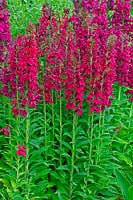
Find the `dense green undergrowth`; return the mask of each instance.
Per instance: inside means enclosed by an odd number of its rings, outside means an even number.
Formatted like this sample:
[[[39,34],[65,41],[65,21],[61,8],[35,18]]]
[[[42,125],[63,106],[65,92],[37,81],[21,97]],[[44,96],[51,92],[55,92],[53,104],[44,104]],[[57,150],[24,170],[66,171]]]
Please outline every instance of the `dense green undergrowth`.
[[[0,136],[1,144],[0,184],[1,189],[0,194],[2,199],[64,199],[62,200],[69,199],[105,199],[114,200],[122,198],[122,194],[118,183],[120,182],[124,188],[125,186],[122,177],[127,181],[130,187],[132,184],[132,169],[133,151],[132,147],[133,137],[133,130],[132,105],[124,94],[125,88],[122,88],[120,99],[118,99],[118,89],[115,89],[115,99],[114,99],[111,107],[106,109],[102,114],[93,114],[88,116],[88,112],[86,109],[86,105],[84,105],[84,113],[82,117],[78,117],[75,113],[66,110],[57,98],[55,105],[43,104],[38,105],[38,110],[30,109],[27,118],[24,118],[20,116],[14,117],[11,112],[8,99],[1,96],[0,123],[2,127],[10,123],[11,129],[10,135],[6,137],[3,135]],[[19,157],[16,155],[17,145],[19,144],[24,144],[27,148],[27,157]],[[127,175],[129,179],[125,178]]]
[[[72,1],[64,0],[55,0],[57,1],[51,0],[32,0],[34,1],[26,0],[7,0],[9,11],[10,9],[10,14],[11,30],[12,36],[15,37],[19,34],[25,34],[26,32],[26,27],[30,21],[31,22],[35,24],[36,24],[39,22],[39,18],[41,15],[42,6],[45,2],[46,3],[50,4],[51,8],[59,15],[63,15],[63,9],[67,7],[68,8],[72,11],[73,7]]]

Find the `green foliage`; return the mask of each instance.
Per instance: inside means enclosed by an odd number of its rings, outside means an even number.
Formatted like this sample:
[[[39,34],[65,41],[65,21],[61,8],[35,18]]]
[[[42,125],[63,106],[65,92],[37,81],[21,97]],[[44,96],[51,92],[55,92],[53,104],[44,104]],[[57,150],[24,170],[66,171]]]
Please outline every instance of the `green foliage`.
[[[120,186],[125,200],[132,200],[133,198],[133,174],[131,173],[124,172],[116,170],[115,173],[117,180]]]
[[[67,7],[68,8],[69,8],[71,12],[73,8],[73,5],[71,1],[65,0],[55,0],[57,1],[51,0],[33,0],[31,4],[30,2],[32,1],[28,0],[7,0],[8,8],[10,11],[10,12],[11,32],[13,37],[15,37],[19,34],[25,34],[26,30],[26,28],[29,22],[36,24],[39,22],[39,18],[41,15],[42,5],[45,3],[49,3],[49,4],[54,11],[59,15],[63,15],[63,9]]]
[[[82,117],[74,116],[71,112],[66,110],[63,113],[64,107],[63,99],[56,99],[56,103],[54,105],[43,104],[39,104],[36,110],[30,109],[27,118],[24,118],[20,116],[16,118],[12,114],[9,101],[6,97],[1,97],[1,111],[0,109],[1,121],[0,125],[2,129],[4,124],[11,124],[11,130],[10,135],[6,137],[1,133],[1,154],[0,175],[0,187],[2,188],[0,192],[1,198],[6,199],[69,199],[105,199],[116,200],[121,197],[121,192],[120,187],[122,190],[122,194],[130,200],[132,193],[132,183],[133,179],[132,168],[133,152],[131,147],[132,143],[132,126],[133,122],[130,114],[131,104],[127,102],[126,96],[124,94],[125,88],[122,88],[120,96],[121,100],[115,98],[111,107],[106,109],[104,113],[88,115],[88,111],[86,110],[86,106],[84,103],[84,113]],[[16,149],[18,144],[24,144],[27,148],[27,157],[18,157],[16,154]],[[115,94],[117,98],[119,90],[116,85]],[[46,112],[43,111],[45,106]]]
[[[33,5],[32,3],[31,5],[29,0],[24,1],[20,0],[7,0],[8,8],[10,10],[10,14],[11,30],[12,36],[14,37],[21,33],[21,34],[25,34],[26,26],[27,26],[29,22],[38,23],[38,20],[41,14],[42,4],[45,3],[45,0],[39,0],[33,1]]]
[[[64,8],[69,8],[71,12],[73,9],[73,5],[72,0],[55,0],[57,1],[53,0],[47,0],[47,3],[49,3],[52,9],[53,10],[58,14],[62,16],[64,12],[63,11]]]

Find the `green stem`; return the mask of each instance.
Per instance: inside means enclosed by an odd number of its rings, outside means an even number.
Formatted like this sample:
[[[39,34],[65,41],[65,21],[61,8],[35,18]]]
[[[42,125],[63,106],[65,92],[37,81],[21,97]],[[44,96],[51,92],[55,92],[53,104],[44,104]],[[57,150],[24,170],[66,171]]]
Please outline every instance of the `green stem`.
[[[17,156],[17,168],[16,175],[17,173],[16,182],[16,186],[20,185],[19,184],[19,178],[20,164],[20,158],[21,157]],[[20,117],[21,116],[17,115],[16,120],[17,125],[16,123],[17,131],[17,137],[21,136],[20,135],[20,131],[19,127],[20,121]],[[17,142],[17,147],[19,144],[18,143],[18,139]],[[18,96],[17,94],[17,98],[18,100]]]
[[[43,107],[44,121],[44,129],[45,143],[45,147],[47,147],[47,124],[46,111],[46,102],[44,98],[43,103]],[[46,161],[47,159],[47,150],[45,154],[46,154]]]
[[[19,182],[19,176],[20,162],[20,157],[18,155],[17,161],[17,165],[16,178],[16,185],[18,188]]]
[[[60,151],[62,148],[62,128],[63,130],[62,123],[62,97],[61,88],[60,90]],[[60,165],[62,165],[61,154],[60,155]]]
[[[75,142],[76,134],[77,120],[76,116],[77,118],[77,116],[74,110],[73,112],[73,121],[72,136],[72,149],[71,162],[70,177],[70,184],[69,195],[69,199],[72,199],[73,187],[73,179],[74,171],[75,157]]]
[[[1,191],[0,194],[3,198],[3,200],[7,200],[7,197],[6,199],[2,193]]]
[[[121,86],[119,86],[118,95],[118,100],[120,103],[121,95]]]
[[[87,169],[87,175],[86,179],[87,177],[86,181],[85,185],[86,183],[86,190],[88,190],[88,181],[90,173],[90,168],[92,163],[92,159],[90,158],[92,158],[92,154],[93,142],[93,132],[94,118],[94,113],[91,114],[91,117],[89,114],[88,112],[88,128],[87,133],[89,141],[88,151],[89,153],[89,159]]]
[[[13,118],[12,111],[10,103],[10,101],[9,99],[8,106],[8,112],[9,120],[8,124],[11,125],[11,121]],[[9,134],[9,141],[10,147],[10,151],[13,152],[12,145],[12,136],[10,132]],[[11,158],[10,160],[12,164],[13,167],[13,159]],[[12,128],[12,127],[11,126],[11,128]]]
[[[53,140],[53,148],[54,150],[54,146],[55,132],[55,114],[54,107],[54,103],[52,105],[52,128],[53,138],[52,142]],[[52,92],[52,102],[54,102],[54,94],[53,89]]]
[[[29,197],[30,193],[29,184],[29,136],[30,132],[29,134],[30,122],[30,116],[28,108],[27,107],[27,112],[26,127],[26,141],[25,139],[26,147],[26,165],[25,169],[26,179],[26,185],[27,183],[26,188],[26,199],[31,199]]]
[[[92,154],[93,140],[93,133],[94,119],[94,113],[92,113],[91,118],[91,125],[90,129],[91,127],[90,132],[90,142],[89,155],[89,167],[90,169],[91,161]],[[88,131],[88,135],[89,137],[89,133]]]
[[[105,115],[105,109],[102,114],[102,136],[104,132],[104,128],[103,130],[104,126],[105,120],[104,121]]]
[[[131,127],[131,121],[133,114],[133,102],[131,102],[131,104],[129,116],[129,120],[128,129],[130,129]],[[128,130],[128,131],[129,131],[130,130]]]
[[[100,160],[101,150],[100,148],[101,144],[101,138],[103,131],[103,113],[101,110],[99,120],[99,125],[98,138],[98,144],[97,148],[98,154],[97,152],[96,164],[98,164]]]
[[[3,94],[2,98],[3,102],[2,100],[3,104],[3,108],[4,112],[3,114],[4,118],[3,123],[4,127],[6,124],[6,98]]]

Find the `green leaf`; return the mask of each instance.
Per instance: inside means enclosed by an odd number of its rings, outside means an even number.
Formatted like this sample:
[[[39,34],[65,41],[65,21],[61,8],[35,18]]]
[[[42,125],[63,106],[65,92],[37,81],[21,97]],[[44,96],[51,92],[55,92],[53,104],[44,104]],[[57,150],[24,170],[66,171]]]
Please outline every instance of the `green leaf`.
[[[67,142],[63,141],[61,142],[62,144],[63,145],[69,149],[70,151],[71,149],[71,147],[69,143]]]
[[[133,185],[129,187],[128,190],[128,200],[133,200]]]
[[[122,191],[123,195],[125,199],[126,200],[128,200],[128,189],[130,185],[130,184],[127,180],[125,176],[120,172],[118,171],[120,170],[115,170],[115,174],[118,182]]]
[[[85,140],[81,140],[77,142],[76,143],[76,148],[83,147],[86,145],[89,145],[89,140],[87,139]]]
[[[11,187],[10,182],[9,178],[8,180],[6,176],[4,180],[4,178],[0,178],[0,183],[3,183],[4,186],[8,188],[10,188]]]
[[[132,163],[132,161],[129,156],[125,155],[127,156],[123,155],[121,157],[124,162],[125,160],[125,163],[131,167],[133,166]]]
[[[65,171],[63,170],[69,171],[69,169],[67,165],[61,165],[56,169],[61,170],[62,170]]]

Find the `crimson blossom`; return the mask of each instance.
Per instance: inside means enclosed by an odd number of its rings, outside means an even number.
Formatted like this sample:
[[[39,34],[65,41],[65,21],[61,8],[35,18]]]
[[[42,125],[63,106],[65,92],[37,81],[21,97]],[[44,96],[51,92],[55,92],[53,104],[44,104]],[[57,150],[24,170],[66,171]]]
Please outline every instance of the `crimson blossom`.
[[[65,85],[64,89],[66,97],[67,102],[66,107],[71,110],[75,110],[79,116],[82,115],[83,108],[82,110],[82,108],[86,86],[86,80],[90,74],[91,73],[90,64],[89,66],[90,58],[90,42],[88,29],[89,25],[84,14],[84,18],[83,16],[82,10],[78,10],[77,5],[78,7],[77,1],[75,1],[75,8],[73,14],[70,18],[70,22],[73,29],[71,32],[68,32],[67,55],[67,60],[65,75],[65,79],[64,81]]]
[[[38,72],[38,65],[39,67],[38,58],[38,48],[35,37],[35,29],[33,25],[31,24],[30,23],[27,29],[27,36],[18,36],[16,40],[15,40],[11,50],[9,62],[9,77],[10,75],[9,84],[9,92],[12,99],[13,111],[14,115],[23,114],[21,115],[26,116],[26,107],[28,106],[33,107],[35,108],[37,103],[39,100],[39,95],[38,82],[37,84],[38,76],[37,78]]]
[[[126,35],[130,35],[132,31],[133,27],[132,21],[133,23],[133,21],[130,14],[130,2],[132,1],[128,0],[116,0],[116,1],[113,7],[113,14],[111,23],[115,30],[121,30],[122,32],[128,34]]]
[[[8,136],[10,133],[10,128],[11,128],[8,124],[5,128],[1,128],[0,131],[1,132],[3,132],[5,136]]]
[[[40,86],[43,88],[44,100],[49,103],[53,103],[51,91],[55,90],[58,91],[63,90],[66,98],[66,107],[71,110],[75,110],[80,116],[82,113],[82,108],[83,100],[85,100],[89,103],[89,107],[92,112],[99,112],[109,106],[113,97],[113,85],[116,80],[119,84],[132,87],[132,80],[129,74],[132,70],[131,48],[129,44],[131,40],[131,36],[130,31],[132,26],[129,14],[129,0],[127,2],[123,0],[122,3],[118,0],[114,4],[113,0],[108,1],[106,0],[99,1],[95,0],[86,1],[86,0],[81,1],[82,8],[80,10],[78,0],[74,0],[74,5],[75,7],[73,13],[70,18],[67,16],[68,10],[66,9],[62,20],[56,18],[54,13],[46,6],[48,5],[43,6],[43,15],[40,19],[40,22],[37,33],[37,40],[40,47],[40,55],[43,56],[44,65],[42,70],[44,86]],[[112,19],[108,20],[107,13],[107,9],[111,9],[114,11]],[[118,16],[118,9],[122,16]],[[85,97],[87,93],[87,98]]]
[[[0,63],[6,62],[6,58],[8,54],[10,41],[11,39],[10,29],[9,18],[9,12],[7,8],[6,2],[7,1],[4,0],[0,1]]]
[[[8,69],[7,66],[9,53],[10,49],[11,39],[10,29],[9,16],[9,12],[7,8],[6,2],[5,0],[1,0],[0,3],[0,66],[0,86],[1,84],[0,90],[0,94],[4,95],[5,93],[8,97],[8,88],[7,83],[9,79],[8,73]],[[3,85],[5,86],[3,90],[2,89]]]
[[[64,74],[67,57],[67,34],[68,22],[67,9],[65,10],[65,14],[62,19],[56,17],[54,12],[52,12],[48,5],[44,4],[42,11],[42,16],[40,19],[40,21],[37,32],[37,40],[38,44],[40,47],[40,51],[39,53],[40,57],[44,59],[44,65],[40,70],[42,74],[42,81],[38,80],[41,88],[42,93],[44,96],[44,100],[48,103],[53,104],[52,93],[51,95],[52,90],[55,90],[60,91],[63,87],[63,74]]]
[[[42,8],[42,15],[39,20],[39,24],[36,32],[36,40],[38,44],[39,50],[39,54],[40,56],[44,56],[46,54],[47,50],[47,40],[49,39],[50,33],[50,26],[49,28],[50,24],[51,17],[50,6],[49,8],[48,4],[44,4]]]
[[[52,43],[51,38],[56,34],[57,28],[56,18],[53,16],[52,15],[51,10],[48,4],[44,4],[42,10],[42,15],[39,20],[39,24],[36,33],[36,38],[39,49],[39,55],[40,59],[43,58],[43,64],[45,64],[45,66],[43,65],[42,67],[41,64],[39,70],[40,76],[39,83],[40,91],[42,94],[45,101],[51,104],[53,103],[52,98],[51,91],[53,88],[53,80],[51,74],[52,74],[51,69],[53,67],[49,66],[53,64],[51,63],[47,64],[46,59],[47,56],[49,61],[50,61],[48,54],[53,52],[51,48],[50,50],[50,46],[52,46]],[[51,34],[55,33],[54,34],[54,35]],[[54,28],[55,25],[55,30]],[[54,38],[55,40],[55,37]]]
[[[91,35],[92,45],[92,55],[91,64],[92,72],[91,77],[88,81],[89,92],[86,100],[88,101],[90,109],[90,111],[94,111],[99,112],[102,110],[104,110],[106,106],[110,106],[110,97],[113,97],[113,93],[112,95],[113,90],[112,86],[115,80],[116,73],[115,72],[115,66],[116,62],[115,57],[116,57],[115,44],[115,35],[114,37],[113,32],[108,26],[107,11],[106,0],[101,3],[95,4],[92,10],[92,25],[91,23],[92,31]],[[111,56],[112,52],[114,55],[114,57]],[[111,46],[112,39],[113,41],[112,45]]]
[[[132,45],[130,47],[130,60],[128,70],[129,70],[128,77],[128,82],[127,80],[128,83],[127,84],[130,89],[127,90],[126,94],[130,96],[131,97],[129,97],[131,102],[133,102],[133,42],[132,40]]]
[[[133,89],[132,79],[133,75],[132,76],[133,71],[133,67],[132,56],[133,58],[132,52],[133,46],[132,48],[133,36],[133,19],[130,14],[130,0],[126,0],[120,1],[122,0],[116,0],[115,7],[114,5],[113,12],[114,10],[113,14],[111,24],[114,30],[114,32],[117,37],[117,44],[116,48],[118,53],[116,54],[118,55],[116,61],[116,70],[117,76],[116,80],[119,84],[119,85],[128,87],[131,89],[127,91],[126,94],[131,94],[131,96],[130,100],[132,101]]]
[[[23,145],[19,146],[17,146],[18,150],[16,152],[17,155],[20,156],[24,156],[25,158],[26,154],[26,147]]]

